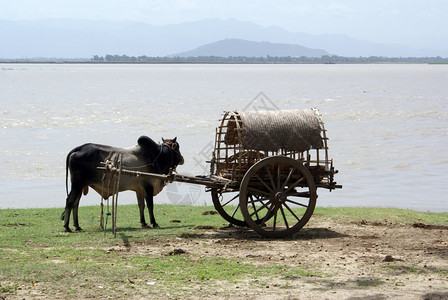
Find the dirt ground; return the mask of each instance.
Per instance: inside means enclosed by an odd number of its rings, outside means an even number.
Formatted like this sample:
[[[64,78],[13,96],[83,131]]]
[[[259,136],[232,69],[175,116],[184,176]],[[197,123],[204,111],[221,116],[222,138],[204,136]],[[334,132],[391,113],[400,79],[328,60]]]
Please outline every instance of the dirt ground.
[[[156,255],[162,255],[171,249],[173,254],[212,257],[235,258],[242,262],[249,262],[253,264],[276,264],[296,266],[325,275],[312,277],[288,276],[274,279],[258,278],[258,285],[251,281],[243,282],[239,281],[232,285],[212,286],[204,292],[208,298],[225,299],[422,299],[448,299],[448,226],[431,226],[420,223],[408,224],[391,224],[386,221],[376,222],[337,223],[333,221],[319,220],[309,222],[306,227],[289,239],[275,240],[262,238],[252,231],[239,228],[219,229],[203,229],[192,234],[159,243],[155,240],[144,244],[128,244],[126,251],[132,252],[149,251]],[[186,291],[185,298],[202,298],[201,292],[196,291],[195,297]],[[118,246],[113,250],[122,251],[124,246]],[[265,282],[261,289],[259,282]]]
[[[107,250],[122,255],[142,254],[156,256],[171,254],[198,257],[210,257],[233,258],[243,263],[250,263],[255,265],[272,264],[296,266],[322,275],[312,276],[280,276],[251,279],[207,286],[193,284],[176,296],[177,299],[199,299],[205,297],[211,299],[448,299],[448,226],[431,226],[420,223],[408,224],[392,224],[387,221],[373,222],[338,223],[313,217],[306,227],[289,239],[274,240],[263,238],[251,230],[242,229],[237,227],[220,229],[208,228],[197,229],[193,234],[186,234],[181,237],[167,239],[159,238],[141,242],[120,243]],[[155,299],[173,298],[161,292],[152,295]],[[141,294],[136,290],[134,296],[128,294],[127,298],[141,298]]]

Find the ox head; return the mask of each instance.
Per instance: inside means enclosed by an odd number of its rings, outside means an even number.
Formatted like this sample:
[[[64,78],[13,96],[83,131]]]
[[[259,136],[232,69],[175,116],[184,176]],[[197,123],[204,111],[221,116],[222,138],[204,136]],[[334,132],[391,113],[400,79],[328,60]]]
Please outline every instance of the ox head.
[[[170,150],[172,153],[172,158],[173,156],[172,163],[173,165],[169,167],[173,167],[174,169],[178,166],[176,165],[183,165],[184,163],[184,159],[180,152],[180,148],[178,143],[177,142],[177,137],[176,137],[172,139],[164,139],[162,136],[163,145],[167,146]]]

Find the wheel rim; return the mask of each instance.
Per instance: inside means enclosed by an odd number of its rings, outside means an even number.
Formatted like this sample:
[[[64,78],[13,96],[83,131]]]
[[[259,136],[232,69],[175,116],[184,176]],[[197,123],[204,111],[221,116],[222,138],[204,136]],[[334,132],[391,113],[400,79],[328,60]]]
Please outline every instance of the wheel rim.
[[[268,237],[283,237],[291,235],[301,229],[308,221],[312,215],[315,207],[317,197],[315,184],[312,176],[306,167],[300,162],[290,158],[281,156],[276,156],[263,159],[249,169],[242,180],[240,187],[240,209],[246,223],[257,232]]]
[[[243,217],[240,210],[239,195],[239,191],[235,192],[229,192],[223,193],[219,190],[214,188],[211,191],[212,196],[212,200],[215,208],[218,212],[224,219],[232,224],[239,226],[246,227],[248,226]]]
[[[213,203],[215,208],[222,217],[227,221],[234,225],[245,227],[249,227],[249,226],[241,212],[240,205],[240,191],[232,192],[222,192],[215,188],[211,190],[212,198]],[[253,222],[260,224],[262,219],[269,219],[269,216],[261,216]]]

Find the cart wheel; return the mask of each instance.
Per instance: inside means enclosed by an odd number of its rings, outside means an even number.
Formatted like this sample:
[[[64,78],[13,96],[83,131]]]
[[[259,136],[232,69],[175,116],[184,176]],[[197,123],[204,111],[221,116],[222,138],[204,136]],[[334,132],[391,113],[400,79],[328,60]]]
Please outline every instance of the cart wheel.
[[[213,188],[212,190],[211,188],[212,200],[215,208],[222,217],[227,221],[234,225],[245,227],[249,227],[243,216],[241,212],[240,205],[240,195],[239,191],[233,192],[223,192],[219,189]],[[255,222],[260,224],[261,220],[255,220]]]
[[[246,227],[248,226],[241,214],[239,203],[239,191],[233,192],[224,192],[224,193],[214,187],[211,191],[212,199],[215,208],[218,212],[224,219],[232,224],[239,226]]]
[[[284,237],[292,235],[303,227],[308,221],[312,215],[315,207],[317,197],[315,184],[312,176],[307,168],[299,161],[283,156],[274,156],[263,159],[251,167],[244,176],[240,186],[240,208],[244,219],[251,228],[260,234],[267,237]]]

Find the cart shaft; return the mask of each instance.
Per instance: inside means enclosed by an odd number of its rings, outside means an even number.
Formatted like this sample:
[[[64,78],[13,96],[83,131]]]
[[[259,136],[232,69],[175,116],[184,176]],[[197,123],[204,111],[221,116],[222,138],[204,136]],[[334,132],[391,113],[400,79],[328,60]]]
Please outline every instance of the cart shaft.
[[[211,188],[225,188],[228,186],[232,185],[233,181],[224,178],[201,176],[196,176],[182,175],[172,172],[171,170],[169,174],[161,174],[121,169],[121,174],[124,175],[139,177],[140,176],[153,178],[168,182],[172,182],[174,181],[195,184],[204,185]],[[107,165],[103,167],[98,167],[97,169],[105,173],[118,173],[119,169]]]

